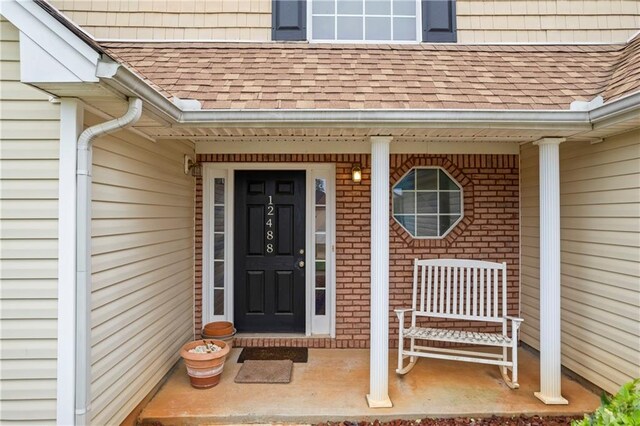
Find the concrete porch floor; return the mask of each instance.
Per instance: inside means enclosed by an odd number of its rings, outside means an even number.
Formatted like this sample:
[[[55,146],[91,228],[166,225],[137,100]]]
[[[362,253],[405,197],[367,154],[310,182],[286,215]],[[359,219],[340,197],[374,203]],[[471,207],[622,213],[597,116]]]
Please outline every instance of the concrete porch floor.
[[[599,397],[565,376],[562,383],[563,396],[569,400],[569,406],[546,406],[532,394],[539,388],[539,360],[533,353],[520,349],[520,389],[510,390],[501,379],[498,367],[442,360],[421,359],[410,373],[401,378],[394,373],[396,358],[393,350],[390,359],[389,392],[394,408],[376,409],[368,408],[365,398],[369,385],[369,351],[357,349],[309,349],[309,363],[295,363],[290,384],[235,384],[234,379],[241,365],[236,362],[242,348],[234,348],[227,360],[221,382],[214,388],[203,390],[191,389],[185,367],[181,363],[141,413],[140,420],[143,424],[158,422],[164,425],[253,423],[316,423],[325,421],[415,419],[427,417],[437,417],[509,415],[573,415],[593,411],[599,404]]]

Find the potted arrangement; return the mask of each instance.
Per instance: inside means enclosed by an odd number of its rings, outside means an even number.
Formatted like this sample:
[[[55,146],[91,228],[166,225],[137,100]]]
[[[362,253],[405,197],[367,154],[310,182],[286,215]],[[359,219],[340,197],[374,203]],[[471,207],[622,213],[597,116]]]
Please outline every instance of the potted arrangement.
[[[223,370],[226,357],[230,350],[230,346],[222,340],[198,340],[188,343],[183,346],[180,353],[185,362],[191,385],[195,388],[204,389],[212,387],[218,384]]]
[[[233,344],[233,340],[236,333],[236,329],[234,328],[233,323],[226,321],[218,321],[214,322],[208,323],[203,327],[203,329],[201,334],[203,339],[213,339],[222,340],[230,346],[234,345]]]

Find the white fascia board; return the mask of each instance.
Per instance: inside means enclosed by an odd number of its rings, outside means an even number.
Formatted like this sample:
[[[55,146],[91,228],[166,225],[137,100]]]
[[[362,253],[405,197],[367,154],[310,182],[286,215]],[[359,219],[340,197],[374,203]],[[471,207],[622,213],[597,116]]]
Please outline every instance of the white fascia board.
[[[0,13],[20,30],[21,81],[25,83],[94,82],[100,81],[95,74],[100,54],[33,1],[4,0],[0,1]]]
[[[524,111],[500,110],[411,110],[390,109],[392,110],[217,110],[183,111],[180,123],[205,127],[210,126],[261,127],[280,127],[284,125],[294,127],[332,127],[346,125],[354,127],[423,128],[499,128],[584,130],[589,128],[588,115],[584,112],[562,111],[540,111],[528,110]]]

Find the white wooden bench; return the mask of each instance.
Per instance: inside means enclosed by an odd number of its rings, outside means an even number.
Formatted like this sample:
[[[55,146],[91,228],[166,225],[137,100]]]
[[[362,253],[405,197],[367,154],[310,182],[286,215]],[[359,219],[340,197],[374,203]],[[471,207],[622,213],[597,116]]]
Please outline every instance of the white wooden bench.
[[[395,309],[399,321],[398,374],[405,374],[411,370],[419,357],[444,359],[497,365],[507,385],[513,389],[518,388],[517,354],[518,332],[522,319],[507,315],[507,272],[506,263],[496,263],[483,261],[446,259],[424,260],[415,259],[414,267],[412,309]],[[502,333],[491,333],[455,330],[417,326],[417,320],[422,317],[446,320],[475,321],[485,323],[499,323],[502,327]],[[467,345],[479,345],[497,347],[502,347],[502,353],[496,353],[447,348],[439,348],[417,345],[416,340],[427,340]],[[410,327],[405,327],[405,316],[408,312],[412,314]],[[404,339],[410,340],[408,349],[405,349]],[[507,334],[509,321],[511,325],[511,335]],[[511,360],[508,359],[508,348],[511,348]],[[510,379],[507,370],[513,371]],[[409,363],[404,365],[408,357]]]

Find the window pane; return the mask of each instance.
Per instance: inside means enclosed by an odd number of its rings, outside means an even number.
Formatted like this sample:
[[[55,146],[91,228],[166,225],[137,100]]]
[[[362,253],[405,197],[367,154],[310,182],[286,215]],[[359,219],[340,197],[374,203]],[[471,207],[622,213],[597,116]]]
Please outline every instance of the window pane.
[[[332,16],[327,17],[323,16],[314,16],[312,21],[313,29],[313,38],[317,40],[335,40],[335,18]]]
[[[440,175],[440,190],[458,190],[461,188],[443,171],[441,170],[439,171]]]
[[[316,207],[315,220],[316,221],[315,225],[315,231],[318,232],[325,232],[326,230],[326,207],[322,207],[318,206],[320,207]]]
[[[224,288],[224,262],[222,261],[215,261],[214,264],[214,287],[219,288]]]
[[[390,18],[386,17],[367,17],[366,20],[366,37],[365,35],[366,40],[390,40],[391,38]]]
[[[416,236],[415,227],[415,216],[411,215],[413,216],[394,216],[397,221],[412,235]]]
[[[219,289],[215,289],[217,290],[214,290],[214,315],[224,315],[224,290]]]
[[[214,231],[217,232],[224,232],[224,207],[222,206],[218,206],[214,208]]]
[[[417,236],[438,236],[437,221],[437,216],[433,215],[434,216],[417,216],[416,219]]]
[[[224,179],[222,178],[215,178],[214,181],[214,204],[216,204],[220,205],[224,204]]]
[[[391,15],[391,0],[365,0],[365,13],[368,15]],[[369,25],[367,22],[367,26]]]
[[[397,189],[411,190],[415,189],[415,169],[413,169],[394,186],[394,190]]]
[[[416,188],[419,190],[437,190],[437,177],[438,169],[416,169]]]
[[[450,228],[452,224],[456,222],[460,216],[461,215],[441,215],[440,218],[440,236],[444,235],[449,229]]]
[[[322,204],[322,205],[326,204],[326,180],[324,179],[316,179],[315,181],[316,199],[316,204]]]
[[[460,192],[439,192],[440,204],[440,213],[461,213]]]
[[[393,39],[399,41],[416,41],[416,22],[415,18],[394,18],[393,27]]]
[[[319,260],[327,258],[326,257],[326,234],[316,234],[316,241],[315,245],[316,253],[315,257]]]
[[[417,213],[437,213],[437,192],[417,192]]]
[[[393,207],[394,214],[404,214],[415,213],[415,191],[401,191],[401,194],[397,194],[394,190],[393,199]]]
[[[326,286],[326,263],[323,261],[319,261],[315,263],[316,267],[315,287],[318,288],[325,288]]]
[[[315,314],[318,315],[325,315],[326,313],[326,303],[325,290],[316,290],[315,293]]]
[[[337,14],[350,14],[352,15],[357,14],[362,14],[362,0],[337,0]]]
[[[217,261],[218,260],[224,259],[224,234],[215,234],[214,237],[214,257]]]
[[[313,0],[312,5],[313,3],[313,14],[334,14],[335,12],[334,8],[335,0]]]
[[[393,0],[393,15],[404,15],[415,16],[416,12],[415,5],[416,7],[416,0]]]
[[[338,17],[337,39],[342,40],[363,40],[363,24],[362,17]]]

